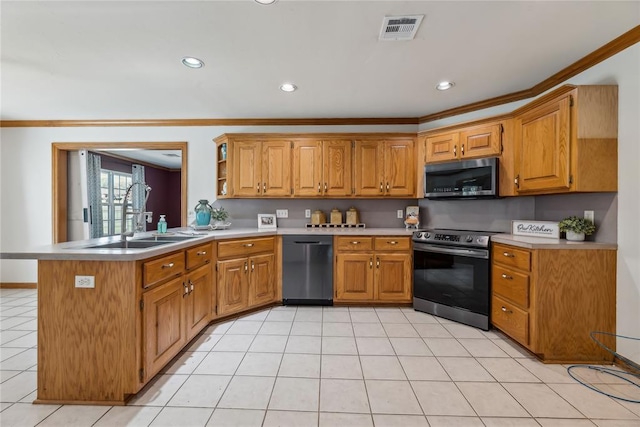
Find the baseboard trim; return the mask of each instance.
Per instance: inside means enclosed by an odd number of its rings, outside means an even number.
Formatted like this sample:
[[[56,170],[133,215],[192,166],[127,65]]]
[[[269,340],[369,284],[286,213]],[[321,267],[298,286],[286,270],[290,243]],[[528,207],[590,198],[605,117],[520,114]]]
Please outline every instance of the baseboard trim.
[[[0,282],[0,289],[37,289],[37,283],[26,282],[22,283],[16,283]]]

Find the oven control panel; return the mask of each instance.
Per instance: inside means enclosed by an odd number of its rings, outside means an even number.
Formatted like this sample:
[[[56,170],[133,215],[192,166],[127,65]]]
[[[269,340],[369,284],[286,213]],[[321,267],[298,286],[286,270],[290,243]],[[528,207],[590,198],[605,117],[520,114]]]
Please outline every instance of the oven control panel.
[[[469,231],[445,230],[434,230],[430,231],[424,231],[414,232],[412,240],[415,242],[437,244],[448,244],[457,246],[478,247],[485,248],[489,246],[490,237],[492,233],[475,232]]]

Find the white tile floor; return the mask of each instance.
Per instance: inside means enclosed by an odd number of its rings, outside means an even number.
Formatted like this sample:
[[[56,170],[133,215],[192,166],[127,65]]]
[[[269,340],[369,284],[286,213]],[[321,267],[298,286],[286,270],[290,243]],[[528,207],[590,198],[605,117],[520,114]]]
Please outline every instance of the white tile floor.
[[[37,384],[36,333],[37,299],[35,290],[0,289],[0,425],[7,426],[414,426],[559,426],[640,426],[640,404],[628,403],[601,395],[579,384],[568,375],[565,366],[541,364],[497,331],[485,332],[404,308],[277,307],[210,326],[125,407],[56,405],[33,405]],[[581,369],[581,374],[588,382],[616,394],[638,399],[638,392],[615,378]]]

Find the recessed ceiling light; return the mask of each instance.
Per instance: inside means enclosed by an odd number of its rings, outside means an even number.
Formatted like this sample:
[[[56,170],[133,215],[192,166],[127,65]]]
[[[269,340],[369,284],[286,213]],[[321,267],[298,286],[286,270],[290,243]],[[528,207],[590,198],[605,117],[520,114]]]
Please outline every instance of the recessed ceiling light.
[[[272,4],[276,2],[276,0],[254,0],[258,3],[262,5],[268,5]]]
[[[280,87],[281,90],[285,92],[293,92],[297,90],[297,86],[291,83],[283,83]]]
[[[442,81],[436,85],[436,89],[442,91],[452,88],[455,84],[454,82],[444,81]]]
[[[193,57],[185,57],[183,58],[182,59],[182,63],[186,66],[190,68],[200,68],[204,66],[204,62],[201,60],[197,58]]]

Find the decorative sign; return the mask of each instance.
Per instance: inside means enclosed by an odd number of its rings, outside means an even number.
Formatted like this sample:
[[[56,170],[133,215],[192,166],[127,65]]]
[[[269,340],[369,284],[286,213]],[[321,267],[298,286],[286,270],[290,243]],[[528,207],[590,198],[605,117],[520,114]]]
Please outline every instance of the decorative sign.
[[[512,234],[522,236],[538,237],[558,239],[560,234],[558,222],[538,221],[512,221]]]

